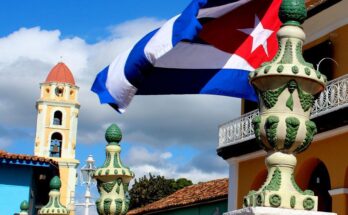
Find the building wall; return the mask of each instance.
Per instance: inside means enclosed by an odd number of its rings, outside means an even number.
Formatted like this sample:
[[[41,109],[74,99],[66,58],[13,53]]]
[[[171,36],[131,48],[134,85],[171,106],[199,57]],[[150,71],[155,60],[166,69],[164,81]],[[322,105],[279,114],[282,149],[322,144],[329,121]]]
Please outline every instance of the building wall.
[[[30,191],[32,172],[32,167],[9,165],[0,164],[0,214],[7,215],[11,215],[20,211],[19,207],[21,202],[26,199],[29,203],[29,200]]]
[[[332,69],[334,79],[346,74],[347,74],[348,70],[348,51],[347,53],[348,48],[348,44],[347,40],[348,34],[348,25],[345,25],[341,27],[334,30],[327,34],[312,42],[311,42],[304,46],[304,49],[308,49],[325,41],[330,40],[332,43],[333,49],[333,53],[332,58],[337,61],[338,65],[339,66],[334,66]],[[327,58],[329,56],[329,52],[328,54]]]
[[[342,0],[337,3],[314,16],[311,17],[304,22],[303,26],[307,37],[305,49],[311,47],[329,38],[333,42],[334,48],[334,54],[333,58],[339,63],[339,67],[334,68],[334,78],[346,73],[348,70],[348,62],[347,60],[348,54],[346,51],[348,47],[347,39],[348,31],[347,27],[348,21],[347,11],[348,5],[348,1]]]
[[[73,215],[75,208],[74,210],[74,205],[71,205],[72,201],[71,197],[74,197],[75,191],[75,187],[77,179],[76,170],[79,163],[77,160],[68,160],[65,162],[60,159],[59,164],[60,177],[62,182],[62,186],[60,191],[61,195],[60,199],[62,204],[64,205],[71,210],[71,211],[70,215]]]
[[[295,177],[298,184],[302,189],[306,189],[308,185],[311,174],[318,163],[321,162],[326,166],[330,178],[332,194],[332,211],[337,213],[340,215],[348,214],[348,192],[343,188],[348,188],[348,161],[347,157],[348,147],[348,126],[340,128],[317,135],[309,149],[297,156],[298,161],[295,173]],[[259,188],[263,184],[266,173],[266,168],[264,162],[265,156],[255,158],[240,162],[239,164],[238,199],[238,207],[242,208],[243,198],[250,190]]]
[[[159,213],[155,213],[157,214],[162,215],[221,215],[225,212],[227,211],[227,199],[222,201],[204,204],[190,207],[177,209]]]

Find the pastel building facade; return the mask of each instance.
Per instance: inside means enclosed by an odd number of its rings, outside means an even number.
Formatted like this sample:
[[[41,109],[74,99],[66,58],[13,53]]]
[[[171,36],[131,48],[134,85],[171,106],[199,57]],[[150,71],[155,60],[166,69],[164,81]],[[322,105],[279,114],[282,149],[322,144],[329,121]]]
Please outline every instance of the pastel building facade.
[[[37,122],[35,144],[34,151],[34,155],[50,158],[58,162],[61,182],[62,180],[61,197],[62,205],[66,205],[71,212],[70,214],[74,214],[74,207],[75,187],[77,179],[77,168],[80,162],[75,159],[77,126],[80,105],[78,102],[78,94],[79,88],[75,83],[74,77],[69,69],[65,64],[60,62],[52,68],[44,82],[40,84],[40,97],[36,104],[37,114]]]
[[[12,215],[18,212],[20,203],[24,200],[28,202],[29,215],[36,215],[39,209],[48,202],[49,180],[55,175],[59,175],[58,163],[52,159],[28,155],[18,154],[14,154],[3,151],[0,150],[0,214],[8,215]]]

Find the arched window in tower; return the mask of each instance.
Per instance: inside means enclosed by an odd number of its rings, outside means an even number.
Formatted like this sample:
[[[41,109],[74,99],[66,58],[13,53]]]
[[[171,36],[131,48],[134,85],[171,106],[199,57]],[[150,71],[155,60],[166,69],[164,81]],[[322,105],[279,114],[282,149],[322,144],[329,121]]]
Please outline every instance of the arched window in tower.
[[[56,132],[54,133],[53,133],[51,137],[50,152],[50,157],[61,157],[62,140],[62,135],[60,133]]]
[[[60,111],[55,111],[53,119],[53,125],[62,125],[62,112]]]

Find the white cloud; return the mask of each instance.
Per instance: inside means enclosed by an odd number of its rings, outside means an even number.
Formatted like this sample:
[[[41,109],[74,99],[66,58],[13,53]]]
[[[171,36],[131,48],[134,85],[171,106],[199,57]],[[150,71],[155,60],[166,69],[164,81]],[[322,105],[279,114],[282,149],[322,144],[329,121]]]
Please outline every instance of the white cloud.
[[[107,39],[94,44],[88,44],[82,39],[78,37],[65,38],[61,39],[61,32],[58,30],[47,31],[39,27],[29,28],[22,28],[5,37],[0,38],[0,97],[2,98],[0,102],[0,122],[14,127],[20,124],[29,127],[35,127],[36,112],[34,106],[35,102],[38,98],[39,94],[39,83],[43,82],[51,68],[59,61],[61,56],[73,73],[77,83],[80,87],[79,97],[82,108],[80,120],[80,132],[79,138],[84,142],[91,142],[95,141],[95,130],[101,129],[104,124],[115,120],[116,113],[108,106],[100,106],[97,98],[90,90],[91,85],[97,72],[110,63],[115,56],[132,45],[146,32],[158,27],[163,21],[152,18],[145,18],[127,22],[133,28],[137,27],[139,34],[134,34],[126,36],[129,31],[124,24],[110,28],[113,34]],[[86,123],[81,123],[84,119],[85,118]]]
[[[27,132],[28,141],[33,141],[36,123],[35,101],[39,98],[39,83],[43,82],[51,68],[59,61],[61,56],[73,73],[77,84],[80,88],[79,99],[81,106],[79,118],[78,137],[77,142],[80,148],[87,143],[104,142],[104,132],[110,123],[116,123],[123,129],[123,142],[133,143],[130,152],[131,160],[129,164],[139,177],[150,172],[174,178],[181,177],[194,178],[195,182],[228,176],[225,171],[215,171],[215,167],[211,166],[205,169],[193,161],[191,167],[186,169],[168,161],[174,157],[171,153],[164,149],[168,146],[187,145],[200,150],[209,148],[211,153],[215,154],[218,132],[217,126],[222,123],[238,116],[240,112],[240,100],[219,96],[136,96],[125,114],[120,115],[107,105],[100,105],[96,95],[91,92],[90,88],[98,71],[108,65],[117,54],[129,48],[146,33],[158,27],[164,21],[151,18],[143,18],[110,27],[110,37],[93,44],[89,44],[79,37],[62,38],[60,30],[45,30],[38,27],[20,29],[0,39],[0,127],[6,125],[9,130],[20,126]],[[9,135],[0,139],[0,146],[13,142],[15,136]],[[158,149],[153,151],[143,150],[145,146]],[[134,151],[142,150],[143,154]],[[222,159],[215,156],[214,159]]]
[[[4,149],[9,146],[12,142],[12,140],[10,138],[6,137],[0,137],[0,150]]]
[[[149,164],[153,165],[155,164],[159,165],[164,162],[162,161],[165,160],[161,157],[161,153],[159,151],[151,152],[145,148],[143,147],[137,146],[133,146],[128,153],[126,161],[127,165],[131,166]]]
[[[185,163],[177,164],[176,161],[169,161],[168,159],[172,157],[172,153],[166,151],[164,152],[159,149],[148,149],[141,147],[135,146],[137,147],[132,147],[126,157],[125,162],[126,165],[130,166],[131,170],[135,172],[136,178],[139,178],[149,174],[165,176],[167,178],[186,178],[191,180],[195,183],[212,180],[214,179],[227,177],[227,165],[225,164],[225,169],[221,171],[217,168],[212,167],[207,169],[203,168],[194,161],[197,159],[205,159],[206,161],[202,163],[212,162],[216,162],[216,155],[215,159],[208,155],[204,154],[200,154],[191,161],[189,160]],[[214,166],[213,164],[210,166]]]
[[[78,143],[94,143],[98,140],[103,139],[104,127],[112,122],[122,124],[124,135],[124,141],[161,146],[165,145],[184,144],[197,146],[216,145],[217,125],[234,117],[239,114],[239,100],[220,96],[139,96],[135,98],[126,113],[122,115],[117,114],[113,109],[106,105],[100,105],[97,96],[89,90],[97,72],[110,63],[117,54],[130,47],[145,33],[157,28],[164,21],[151,18],[142,18],[111,27],[112,36],[95,44],[88,44],[80,37],[62,38],[60,30],[47,31],[37,27],[28,29],[23,28],[5,37],[0,38],[0,95],[2,99],[0,103],[0,121],[6,125],[14,127],[20,124],[34,130],[36,119],[36,111],[33,107],[39,95],[39,83],[44,81],[49,71],[59,60],[62,55],[63,60],[71,69],[80,88],[79,99],[81,106],[79,121]]]
[[[132,167],[132,171],[135,172],[136,178],[139,178],[150,173],[154,175],[159,175],[164,176],[167,178],[186,178],[190,180],[194,183],[203,182],[212,180],[220,178],[227,178],[228,176],[227,171],[223,173],[214,172],[208,173],[203,171],[196,168],[191,168],[190,171],[185,172],[181,172],[177,170],[179,169],[174,165],[168,165],[164,167],[160,168],[158,166],[150,165],[140,165],[138,166]]]
[[[166,160],[172,157],[173,156],[172,153],[169,152],[165,152],[161,154],[160,157],[161,158]]]
[[[28,29],[26,28],[22,28],[6,37],[0,39],[0,46],[2,51],[0,51],[0,59],[1,73],[6,73],[10,72],[2,69],[7,66],[19,63],[24,60],[40,61],[41,63],[54,64],[60,60],[60,56],[62,56],[64,60],[71,68],[74,72],[75,76],[79,74],[87,65],[88,47],[84,40],[77,37],[66,39],[60,39],[61,33],[59,30],[49,31],[43,30],[38,27]],[[24,74],[12,73],[12,76],[22,75]],[[37,71],[30,71],[29,74],[37,73]],[[30,70],[32,68],[26,68]],[[24,73],[25,76],[28,73]]]
[[[124,23],[115,26],[111,26],[109,29],[112,34],[112,37],[126,38],[131,36],[132,37],[139,37],[139,35],[144,35],[157,28],[161,26],[165,23],[165,20],[159,20],[155,18],[145,17],[141,18],[140,18],[133,20],[124,22]]]

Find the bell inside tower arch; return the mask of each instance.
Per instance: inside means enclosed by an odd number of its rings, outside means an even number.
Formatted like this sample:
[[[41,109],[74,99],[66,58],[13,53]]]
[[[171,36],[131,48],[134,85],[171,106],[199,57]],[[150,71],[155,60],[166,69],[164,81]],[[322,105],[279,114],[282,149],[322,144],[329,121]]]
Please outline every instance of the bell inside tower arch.
[[[51,137],[50,150],[50,157],[61,157],[62,140],[62,135],[60,133],[56,132],[54,133],[53,133]]]

